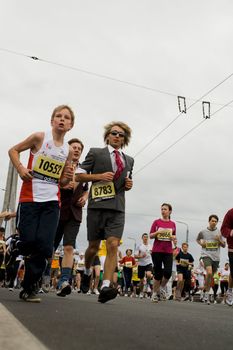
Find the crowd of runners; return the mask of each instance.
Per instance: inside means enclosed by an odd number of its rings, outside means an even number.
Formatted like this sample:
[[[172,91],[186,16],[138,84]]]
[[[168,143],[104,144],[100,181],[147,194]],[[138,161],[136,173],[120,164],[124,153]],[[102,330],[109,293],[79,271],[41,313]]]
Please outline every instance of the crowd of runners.
[[[216,214],[209,215],[208,226],[197,234],[197,242],[200,246],[200,258],[195,260],[189,252],[187,241],[177,245],[176,224],[171,218],[172,206],[165,202],[161,206],[161,217],[153,221],[149,233],[143,233],[141,239],[134,252],[130,248],[123,252],[121,246],[125,220],[125,192],[132,189],[133,185],[132,175],[134,160],[123,152],[123,148],[128,145],[131,137],[131,130],[128,125],[122,122],[111,122],[104,127],[104,148],[90,148],[83,163],[78,162],[85,146],[79,138],[72,138],[67,144],[64,140],[65,135],[74,125],[75,118],[72,109],[66,105],[55,107],[51,117],[52,130],[48,132],[36,132],[9,150],[9,156],[22,181],[22,185],[17,212],[10,214],[6,212],[0,215],[7,221],[16,215],[16,232],[5,240],[3,226],[0,230],[0,283],[11,290],[20,288],[19,298],[26,302],[41,302],[40,293],[54,291],[58,297],[66,297],[72,292],[98,295],[98,302],[105,303],[118,295],[150,299],[154,303],[169,300],[184,301],[200,300],[207,304],[221,302],[233,306],[233,209],[229,210],[224,219],[220,231],[217,226],[219,220]],[[85,252],[77,252],[76,240],[82,219],[82,209],[87,201],[87,236],[88,246]],[[220,249],[227,245],[229,261],[223,268],[219,270],[220,256]],[[27,150],[30,152],[27,167],[20,162],[20,153]]]

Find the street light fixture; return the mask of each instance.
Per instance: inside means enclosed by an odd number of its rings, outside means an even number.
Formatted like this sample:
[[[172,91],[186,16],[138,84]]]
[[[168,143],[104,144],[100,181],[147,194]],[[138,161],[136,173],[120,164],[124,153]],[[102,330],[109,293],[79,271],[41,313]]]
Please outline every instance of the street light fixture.
[[[186,243],[188,243],[189,239],[189,227],[187,223],[182,221],[177,220],[175,221],[186,226]]]

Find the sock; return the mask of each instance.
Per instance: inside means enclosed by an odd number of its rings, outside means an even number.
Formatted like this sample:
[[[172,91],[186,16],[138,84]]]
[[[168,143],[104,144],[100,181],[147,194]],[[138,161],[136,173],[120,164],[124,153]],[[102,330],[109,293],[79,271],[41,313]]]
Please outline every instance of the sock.
[[[92,270],[90,267],[89,269],[85,267],[84,271],[84,275],[85,274],[89,276],[91,275],[92,271]]]
[[[110,285],[110,280],[103,280],[101,288],[102,289],[105,287],[109,287]]]
[[[61,276],[58,283],[58,289],[61,286],[64,281],[69,281],[71,275],[72,269],[68,267],[63,267],[61,272]]]

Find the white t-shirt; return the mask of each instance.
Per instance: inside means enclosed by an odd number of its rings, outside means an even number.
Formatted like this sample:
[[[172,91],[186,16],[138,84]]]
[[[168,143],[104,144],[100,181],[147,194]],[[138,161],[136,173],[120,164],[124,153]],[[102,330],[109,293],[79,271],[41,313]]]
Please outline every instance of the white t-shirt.
[[[152,246],[150,244],[146,245],[142,243],[136,247],[135,255],[142,255],[146,254],[146,256],[138,259],[138,265],[141,266],[146,266],[150,264],[152,264],[152,260],[151,255]]]

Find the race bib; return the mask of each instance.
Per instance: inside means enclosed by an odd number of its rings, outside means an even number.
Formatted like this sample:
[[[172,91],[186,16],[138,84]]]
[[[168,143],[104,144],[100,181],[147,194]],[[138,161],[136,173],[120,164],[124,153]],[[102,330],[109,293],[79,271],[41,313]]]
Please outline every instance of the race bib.
[[[77,268],[83,268],[85,266],[84,262],[79,262],[77,266],[79,267]]]
[[[45,156],[44,155],[40,155],[37,159],[33,169],[33,177],[49,182],[54,183],[58,183],[62,173],[65,163]]]
[[[128,261],[126,262],[125,263],[125,267],[132,268],[132,261]]]
[[[114,198],[115,196],[115,190],[114,183],[112,182],[97,182],[92,184],[91,192],[92,196],[92,199],[99,201]]]
[[[163,229],[162,228],[163,232],[159,233],[157,237],[158,240],[163,241],[170,241],[170,239],[172,236],[172,229]]]
[[[206,250],[213,251],[217,251],[219,247],[219,243],[216,241],[207,241],[206,244]]]
[[[180,265],[184,267],[187,267],[189,264],[189,260],[187,259],[180,259]]]

